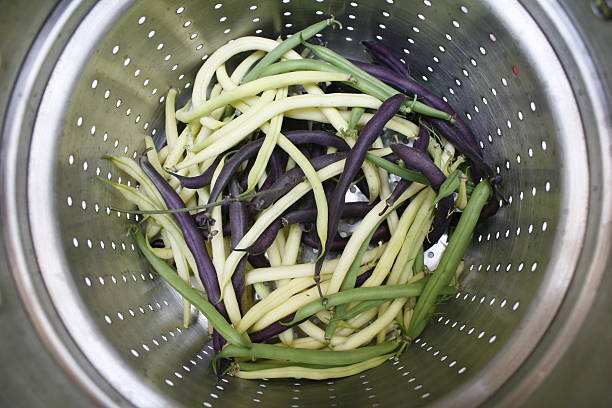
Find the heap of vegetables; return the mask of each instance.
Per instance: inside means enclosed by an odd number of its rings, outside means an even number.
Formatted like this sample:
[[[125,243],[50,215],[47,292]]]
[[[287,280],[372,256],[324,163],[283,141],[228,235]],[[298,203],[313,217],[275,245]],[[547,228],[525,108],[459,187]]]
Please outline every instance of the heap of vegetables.
[[[447,103],[413,80],[404,62],[379,41],[364,42],[377,64],[349,61],[328,48],[306,42],[317,33],[338,22],[330,18],[309,27],[281,42],[259,37],[240,37],[219,48],[205,61],[195,80],[190,101],[176,111],[177,90],[170,89],[165,102],[165,144],[158,152],[149,136],[140,163],[125,157],[106,157],[138,183],[137,187],[107,181],[138,208],[126,211],[144,215],[134,231],[136,243],[152,268],[184,297],[184,326],[189,326],[192,305],[206,316],[213,339],[216,365],[241,378],[274,378],[289,377],[319,379],[348,376],[376,366],[400,352],[422,332],[441,298],[455,293],[464,255],[478,219],[494,214],[499,205],[490,180],[492,175],[470,130]],[[424,252],[448,232],[448,245],[435,271],[424,267]],[[337,234],[341,220],[358,221],[349,237]],[[396,142],[386,147],[381,138],[384,132],[410,140],[408,144]],[[359,191],[363,201],[347,202],[347,191]],[[225,68],[229,60],[239,62],[230,75]]]

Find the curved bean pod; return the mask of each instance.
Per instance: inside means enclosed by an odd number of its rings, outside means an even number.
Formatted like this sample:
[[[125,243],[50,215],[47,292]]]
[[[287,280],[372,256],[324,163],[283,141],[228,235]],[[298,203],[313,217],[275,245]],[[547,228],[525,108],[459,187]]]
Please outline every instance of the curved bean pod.
[[[180,183],[183,187],[191,189],[195,189],[208,186],[211,182],[214,173],[219,163],[224,156],[220,155],[214,161],[210,167],[206,170],[201,175],[192,177],[180,175],[180,174],[166,170],[166,172],[170,174],[174,177],[178,179]]]
[[[372,91],[376,92],[376,97],[381,100],[386,100],[399,92],[363,70],[350,61],[328,48],[307,43],[303,45],[308,47],[317,57],[330,63],[354,75],[357,79],[361,86],[368,86],[372,88],[368,92],[373,95]],[[447,113],[417,101],[410,101],[406,100],[402,107],[402,111],[405,113],[412,111],[425,115],[450,121],[454,121],[453,117]]]
[[[301,168],[295,167],[288,171],[270,186],[270,193],[263,193],[253,200],[252,204],[257,210],[261,210],[267,208],[275,202],[280,197],[284,195],[304,179],[304,174]],[[339,152],[317,157],[312,159],[311,163],[315,170],[319,170],[347,157],[346,153],[342,152]]]
[[[442,184],[446,179],[446,177],[442,171],[438,168],[427,154],[419,150],[400,144],[391,144],[391,149],[403,160],[406,167],[421,172],[429,181],[431,185],[437,192]]]
[[[421,97],[424,102],[433,107],[439,110],[447,113],[455,118],[455,125],[458,133],[463,140],[470,145],[474,151],[478,153],[479,157],[482,158],[476,139],[474,135],[467,126],[464,121],[456,116],[456,113],[449,104],[417,82],[407,77],[398,75],[394,72],[384,67],[379,66],[358,61],[351,60],[352,63],[382,81],[396,87],[403,92]]]
[[[310,208],[308,209],[297,210],[286,213],[281,219],[283,226],[299,223],[304,223],[311,222],[316,215],[316,208]],[[344,205],[341,218],[346,218],[361,217],[368,213],[374,206],[365,202],[349,202]]]
[[[329,200],[329,225],[327,237],[327,241],[331,242],[336,235],[338,226],[343,209],[345,196],[350,184],[361,167],[366,155],[367,151],[374,141],[380,134],[389,120],[396,114],[404,101],[404,97],[398,94],[391,97],[382,104],[377,112],[361,131],[355,144],[347,157],[345,167],[335,188]],[[320,272],[323,260],[325,256],[325,251],[322,251],[315,268],[315,281],[320,290]]]
[[[423,152],[426,154],[429,143],[429,133],[425,126],[420,125],[419,130],[418,136],[417,140],[414,142],[413,146],[414,148]]]

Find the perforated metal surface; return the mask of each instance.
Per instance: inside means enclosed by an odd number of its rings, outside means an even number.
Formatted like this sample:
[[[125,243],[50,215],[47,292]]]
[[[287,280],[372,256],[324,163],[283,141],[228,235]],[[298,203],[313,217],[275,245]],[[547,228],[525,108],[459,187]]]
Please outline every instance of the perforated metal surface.
[[[69,333],[93,365],[125,399],[139,406],[293,406],[419,406],[435,402],[477,403],[488,397],[512,372],[534,346],[556,310],[572,275],[585,225],[588,191],[587,161],[580,118],[566,76],[542,33],[518,3],[487,1],[371,1],[345,2],[328,0],[183,2],[153,0],[130,2],[108,0],[96,4],[80,24],[54,68],[37,115],[29,158],[29,217],[37,260],[50,296]],[[466,260],[468,272],[463,288],[398,362],[391,362],[356,377],[326,382],[296,381],[246,381],[212,376],[209,369],[210,350],[206,343],[206,322],[202,318],[188,330],[180,329],[181,308],[177,296],[147,270],[126,233],[126,226],[134,220],[109,210],[109,205],[125,206],[120,197],[94,178],[98,176],[130,183],[99,158],[106,153],[133,156],[143,149],[143,135],[163,132],[163,96],[170,86],[188,90],[198,68],[209,53],[232,38],[254,34],[271,37],[290,34],[332,13],[343,23],[343,30],[323,34],[330,47],[352,57],[366,59],[358,41],[374,37],[387,39],[403,52],[416,77],[447,98],[477,134],[490,163],[504,178],[504,190],[512,202],[497,217],[481,226]]]

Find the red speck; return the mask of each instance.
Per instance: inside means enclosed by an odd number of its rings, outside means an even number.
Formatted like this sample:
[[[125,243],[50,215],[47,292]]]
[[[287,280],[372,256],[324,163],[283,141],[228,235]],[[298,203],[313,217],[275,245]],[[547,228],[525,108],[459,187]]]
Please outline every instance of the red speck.
[[[519,69],[517,66],[513,66],[513,68],[512,68],[515,75],[519,75],[520,74]]]

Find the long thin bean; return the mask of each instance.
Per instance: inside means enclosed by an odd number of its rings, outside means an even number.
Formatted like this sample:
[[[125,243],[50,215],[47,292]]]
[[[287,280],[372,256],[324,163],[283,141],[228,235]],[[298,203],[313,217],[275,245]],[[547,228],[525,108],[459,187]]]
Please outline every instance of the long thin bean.
[[[361,82],[363,86],[369,85],[373,89],[369,92],[377,91],[379,93],[377,97],[383,101],[400,92],[379,80],[356,66],[348,60],[327,47],[319,46],[304,42],[304,45],[310,49],[317,57],[332,64],[353,75]],[[404,104],[404,112],[413,111],[425,115],[449,121],[453,120],[452,115],[424,104],[415,100],[407,100]]]
[[[316,70],[324,72],[329,72],[346,73],[351,72],[348,66],[342,67],[311,59],[296,60],[284,61],[274,64],[268,68],[265,72],[269,74],[276,74],[301,70]],[[354,78],[350,81],[341,81],[345,84],[353,88],[383,101],[389,97],[400,92],[394,90],[389,86],[375,79],[374,77],[370,78],[361,77],[357,79]],[[405,106],[402,111],[408,111]]]
[[[320,380],[335,378],[340,378],[358,374],[366,370],[377,367],[393,356],[393,354],[388,354],[370,359],[354,364],[345,366],[329,368],[314,368],[294,366],[255,370],[253,371],[244,371],[240,370],[232,374],[237,377],[245,379],[280,378],[290,378]]]
[[[317,232],[322,248],[326,247],[327,240],[328,216],[328,205],[321,181],[316,171],[309,161],[290,140],[286,138],[283,134],[279,134],[278,141],[279,146],[289,155],[302,170],[311,186],[314,196],[317,210],[316,221]]]
[[[264,173],[271,155],[278,141],[283,123],[283,114],[280,114],[273,117],[270,121],[269,126],[267,123],[266,125],[264,141],[260,148],[253,165],[248,175],[246,192],[249,192],[254,189]],[[282,87],[276,91],[275,101],[282,101],[287,97],[288,91],[288,87]]]
[[[245,203],[236,202],[229,205],[229,218],[231,241],[231,245],[236,246],[245,233],[248,227],[248,216]],[[232,278],[232,282],[237,298],[241,299],[246,285],[245,282],[246,258],[243,258],[238,265],[235,273]],[[234,179],[230,185],[230,194],[234,196],[239,196],[240,192],[237,182]]]
[[[461,170],[456,170],[452,173],[451,173],[441,185],[439,189],[438,193],[434,201],[434,205],[441,201],[443,199],[453,194],[458,190],[460,183],[460,178]]]
[[[247,136],[275,116],[290,110],[312,107],[331,107],[342,106],[361,107],[373,109],[377,109],[382,105],[380,101],[368,95],[358,94],[328,94],[324,95],[303,95],[293,96],[281,101],[272,102],[264,105],[261,109],[250,110],[248,114],[244,114],[233,120],[227,125],[216,131],[206,139],[203,144],[192,146],[192,151],[197,153],[193,158],[185,160],[175,166],[176,169],[182,169],[216,156],[239,143]]]
[[[167,143],[170,149],[172,149],[176,143],[178,138],[178,132],[176,123],[175,110],[175,102],[177,93],[177,89],[171,88],[168,92],[166,96],[165,107],[165,134]]]
[[[254,269],[246,273],[246,285],[258,282],[272,281],[284,278],[297,278],[310,277],[314,274],[315,263],[302,263],[293,265],[286,265],[279,267],[267,267]],[[361,266],[375,261],[379,258],[384,250],[386,243],[374,248],[367,250],[361,260]],[[322,275],[328,275],[332,273],[337,266],[339,261],[337,258],[324,261],[321,271]]]
[[[239,86],[233,89],[207,101],[197,107],[187,111],[179,111],[175,118],[183,122],[188,122],[202,117],[219,108],[250,96],[254,96],[265,90],[275,89],[295,85],[300,85],[312,83],[339,81],[350,82],[350,74],[346,74],[339,72],[301,71],[286,73],[261,78]]]
[[[405,119],[395,115],[387,124],[386,127],[389,130],[394,131],[411,139],[416,139],[417,137],[418,127],[413,123]],[[314,108],[305,108],[285,112],[285,116],[292,119],[303,120],[324,123],[330,123],[329,119],[318,109]],[[358,127],[361,128],[373,117],[373,114],[365,112],[359,120]],[[350,120],[350,112],[346,110],[341,110],[337,112],[344,120]]]
[[[437,269],[432,278],[427,283],[415,306],[410,326],[407,331],[407,335],[413,340],[420,335],[429,319],[433,315],[436,300],[442,288],[448,285],[455,273],[459,264],[467,249],[474,229],[483,208],[487,203],[492,192],[491,185],[487,179],[479,183],[474,190],[455,230],[451,237]]]
[[[330,72],[349,74],[346,71],[334,65],[322,61],[306,58],[303,59],[288,60],[277,62],[269,66],[262,72],[262,76],[271,76],[291,72],[307,70],[311,71]]]
[[[253,362],[241,361],[235,363],[236,368],[244,372],[251,372],[261,370],[266,370],[283,368],[284,369],[291,367],[296,367],[314,369],[324,369],[336,367],[332,365],[318,364],[300,364],[285,362],[273,362],[274,360],[261,360],[257,362]]]
[[[396,341],[373,346],[363,347],[357,350],[343,351],[306,350],[294,349],[266,344],[254,343],[249,348],[237,346],[230,344],[223,349],[220,353],[215,356],[215,359],[222,358],[237,357],[253,359],[260,358],[289,361],[293,362],[310,364],[339,365],[353,364],[385,354],[390,353],[398,347],[399,343]]]
[[[330,212],[329,225],[327,231],[327,241],[331,241],[336,234],[345,200],[345,196],[351,182],[359,170],[363,163],[368,149],[379,136],[388,121],[396,114],[404,99],[402,95],[394,95],[383,102],[375,115],[361,131],[355,144],[349,153],[346,160],[346,165],[329,199],[329,206]],[[326,254],[324,246],[323,246],[317,262],[314,278],[322,298],[324,298],[319,286],[319,274],[323,260]]]
[[[276,48],[272,50],[257,63],[245,77],[243,81],[244,83],[257,79],[262,75],[262,71],[277,60],[288,51],[296,47],[304,39],[309,39],[330,25],[339,24],[335,19],[331,18],[314,24],[302,30],[278,44]]]
[[[196,270],[200,277],[205,287],[210,301],[213,302],[221,314],[228,315],[224,304],[219,302],[221,293],[216,271],[204,244],[203,238],[193,219],[189,214],[183,213],[173,213],[173,217],[184,235],[186,244],[194,258],[197,266]],[[166,204],[169,209],[183,208],[185,205],[179,196],[167,183],[163,178],[150,164],[146,156],[142,156],[140,160],[141,166],[148,177],[159,191]]]
[[[146,258],[157,273],[185,298],[202,312],[220,334],[231,344],[246,348],[250,347],[250,343],[248,339],[236,331],[215,308],[210,302],[203,298],[201,294],[186,283],[162,260],[156,257],[147,247],[144,236],[140,230],[136,230],[134,234],[136,244],[142,253]]]
[[[382,299],[393,299],[401,297],[412,297],[420,295],[424,287],[424,282],[416,282],[409,285],[384,285],[372,287],[366,287],[350,289],[329,295],[327,304],[323,305],[320,301],[314,300],[298,310],[292,322],[285,323],[288,325],[313,315],[327,308],[343,304],[347,304],[358,301]]]

